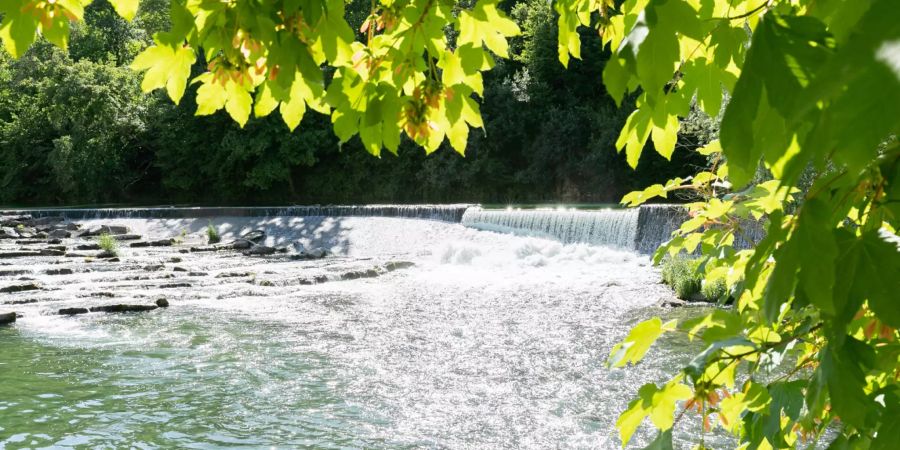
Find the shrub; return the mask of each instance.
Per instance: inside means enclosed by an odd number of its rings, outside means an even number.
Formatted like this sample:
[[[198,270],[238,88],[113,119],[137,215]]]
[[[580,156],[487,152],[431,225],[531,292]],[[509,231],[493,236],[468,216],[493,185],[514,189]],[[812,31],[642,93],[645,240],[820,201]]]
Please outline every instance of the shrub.
[[[207,225],[206,231],[208,239],[208,244],[214,244],[220,242],[221,238],[217,230],[213,225],[211,221]]]
[[[701,293],[707,301],[717,302],[727,295],[727,286],[724,277],[720,277],[711,282],[703,281],[701,289]]]
[[[688,299],[701,291],[702,277],[697,272],[699,261],[679,254],[678,256],[666,258],[663,262],[662,267],[662,275],[663,281],[674,289],[677,297],[683,299]]]
[[[102,233],[98,238],[98,244],[103,251],[108,254],[114,255],[118,255],[118,241],[112,236],[106,233]]]

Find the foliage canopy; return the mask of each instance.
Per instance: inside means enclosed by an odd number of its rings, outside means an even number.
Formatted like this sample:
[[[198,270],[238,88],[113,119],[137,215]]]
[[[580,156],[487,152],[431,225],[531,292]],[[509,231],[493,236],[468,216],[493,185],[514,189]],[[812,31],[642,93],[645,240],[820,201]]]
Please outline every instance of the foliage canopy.
[[[788,448],[801,446],[835,429],[834,448],[900,448],[897,417],[899,413],[900,253],[896,231],[900,217],[900,119],[900,9],[893,0],[556,0],[551,4],[558,16],[558,58],[563,65],[581,56],[581,31],[593,27],[614,54],[603,70],[603,83],[618,103],[632,97],[637,104],[615,144],[635,167],[649,139],[657,153],[671,158],[681,123],[694,103],[709,116],[718,116],[728,93],[719,140],[698,150],[712,160],[709,170],[627,195],[622,202],[633,206],[677,190],[694,191],[700,200],[688,205],[692,217],[654,257],[700,252],[699,269],[711,283],[724,279],[735,305],[680,324],[653,319],[637,326],[613,352],[609,362],[616,367],[639,362],[660,334],[681,331],[707,347],[666,384],[646,384],[618,421],[623,445],[647,417],[659,433],[651,448],[671,448],[673,424],[687,414],[700,414],[705,429],[718,426],[736,435],[744,448]],[[484,95],[483,73],[509,54],[507,39],[521,32],[496,1],[374,0],[358,36],[347,22],[343,0],[230,1],[176,0],[171,3],[171,28],[154,36],[155,44],[137,55],[131,67],[144,72],[143,90],[163,89],[178,103],[188,83],[197,83],[197,115],[224,109],[242,127],[251,115],[264,116],[278,110],[288,128],[295,129],[308,109],[327,114],[341,142],[358,134],[368,152],[397,151],[402,133],[430,152],[446,140],[462,154],[471,127],[484,127],[477,98]],[[79,0],[3,0],[0,38],[12,56],[22,55],[39,34],[60,47],[67,47],[70,20],[81,20],[86,2]],[[137,0],[112,0],[117,13],[130,20],[139,8]],[[754,238],[754,222],[765,223],[765,237]],[[199,59],[206,69],[192,77],[191,66]],[[803,186],[803,174],[812,172],[812,186]]]

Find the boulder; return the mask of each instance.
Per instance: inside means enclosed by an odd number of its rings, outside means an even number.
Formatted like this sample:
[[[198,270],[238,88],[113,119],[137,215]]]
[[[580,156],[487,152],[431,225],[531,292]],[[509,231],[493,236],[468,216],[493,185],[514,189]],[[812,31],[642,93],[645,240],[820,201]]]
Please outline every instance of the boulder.
[[[60,268],[58,269],[48,269],[43,272],[44,274],[49,275],[69,275],[74,273],[73,269],[67,268]]]
[[[182,272],[188,272],[188,269],[181,267],[177,266],[172,268],[173,271]]]
[[[80,307],[73,307],[71,308],[63,308],[58,310],[58,315],[71,315],[86,314],[90,311],[86,308]]]
[[[64,249],[63,250],[51,248],[47,248],[39,250],[39,254],[42,256],[64,256],[66,253]]]
[[[77,250],[100,250],[100,248],[99,244],[93,243],[89,244],[85,244],[79,245],[74,248]]]
[[[105,312],[109,313],[132,312],[138,312],[149,311],[157,309],[158,305],[139,305],[117,304],[110,305],[91,307],[89,312]]]
[[[0,270],[0,276],[13,276],[22,275],[30,273],[30,271],[26,270],[17,269],[13,269],[11,270]]]
[[[160,298],[155,301],[155,303],[158,307],[165,308],[169,306],[169,301],[165,298]]]
[[[109,259],[116,258],[117,254],[113,252],[110,252],[105,250],[96,255],[97,258],[105,259]]]
[[[26,284],[13,285],[2,288],[0,288],[0,293],[10,293],[21,292],[26,291],[37,290],[41,289],[40,286],[34,283],[24,283]]]
[[[71,235],[70,231],[63,229],[55,229],[48,232],[48,237],[53,238],[69,238]]]
[[[265,231],[261,230],[254,230],[240,236],[240,239],[246,240],[258,245],[260,243],[267,237]]]
[[[78,237],[87,237],[98,236],[103,234],[116,235],[126,235],[129,231],[128,227],[117,225],[95,225],[81,231],[78,235]]]
[[[45,227],[58,224],[66,219],[61,216],[48,216],[44,217],[34,218],[29,221],[32,226],[39,227]]]
[[[8,324],[13,323],[16,321],[17,315],[15,312],[10,312],[6,313],[0,313],[0,325]]]
[[[385,270],[391,271],[409,268],[415,265],[413,262],[403,261],[392,261],[385,264]]]
[[[37,235],[37,231],[33,228],[23,227],[21,227],[16,229],[17,234],[18,233],[19,237],[27,239],[29,238],[33,238]]]
[[[326,257],[328,252],[320,248],[316,248],[309,251],[303,251],[289,256],[294,260],[305,260],[320,259]]]
[[[375,269],[369,269],[364,271],[353,271],[342,274],[341,277],[342,280],[350,280],[362,278],[371,278],[379,276],[381,272]]]
[[[165,266],[162,264],[150,264],[145,266],[142,268],[146,271],[156,271],[163,270]]]
[[[13,227],[8,227],[4,226],[0,228],[0,239],[4,238],[7,239],[12,239],[19,238],[19,235]]]

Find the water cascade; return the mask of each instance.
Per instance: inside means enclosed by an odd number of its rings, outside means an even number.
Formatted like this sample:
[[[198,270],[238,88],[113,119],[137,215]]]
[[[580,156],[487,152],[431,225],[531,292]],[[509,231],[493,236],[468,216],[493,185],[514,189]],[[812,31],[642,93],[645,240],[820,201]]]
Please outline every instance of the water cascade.
[[[565,243],[584,243],[628,249],[634,249],[639,223],[639,209],[607,209],[590,211],[569,209],[545,209],[523,210],[516,209],[498,210],[487,210],[473,207],[468,209],[462,217],[462,224],[473,228],[491,231],[530,235],[560,240]]]

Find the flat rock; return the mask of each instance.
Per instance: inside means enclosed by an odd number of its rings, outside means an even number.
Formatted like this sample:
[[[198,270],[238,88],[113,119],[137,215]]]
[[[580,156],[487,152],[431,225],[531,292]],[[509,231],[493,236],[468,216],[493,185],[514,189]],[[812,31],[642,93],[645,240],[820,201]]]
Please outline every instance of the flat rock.
[[[63,308],[58,310],[58,315],[71,315],[86,314],[90,311],[86,308],[80,307],[74,307],[72,308]]]
[[[143,267],[143,270],[148,271],[156,271],[163,270],[165,266],[162,264],[150,264]]]
[[[0,313],[0,325],[14,323],[16,320],[17,316],[15,312],[8,312],[6,313]]]
[[[353,271],[342,274],[341,277],[342,280],[350,280],[362,278],[371,278],[379,276],[381,272],[375,269],[369,269],[362,271]]]
[[[169,284],[165,284],[159,285],[159,288],[188,288],[192,286],[190,283],[167,283]]]
[[[143,237],[141,235],[133,234],[112,234],[114,235],[110,235],[116,240],[122,241],[129,240],[139,240]]]
[[[13,285],[2,288],[0,288],[0,293],[11,293],[27,291],[36,290],[42,289],[37,284],[33,283],[27,283],[25,284]]]
[[[69,275],[74,273],[73,269],[67,268],[60,268],[58,269],[48,269],[43,272],[44,274],[49,275]]]
[[[65,249],[62,250],[58,249],[50,248],[47,248],[39,250],[40,255],[43,256],[64,256],[66,252],[65,253]]]
[[[385,270],[391,271],[409,268],[415,265],[413,262],[405,261],[392,261],[385,264]]]
[[[42,253],[39,251],[23,250],[19,250],[21,251],[0,252],[0,259],[5,258],[31,257],[38,256],[42,256]]]
[[[71,235],[70,231],[63,229],[55,229],[48,232],[48,237],[53,238],[69,238]]]
[[[252,247],[247,251],[243,252],[243,255],[248,256],[261,256],[274,254],[277,250],[273,247],[258,245]]]
[[[208,246],[204,247],[190,247],[189,251],[192,252],[214,252],[220,250],[216,247],[211,246]]]
[[[109,313],[132,312],[138,312],[149,311],[157,309],[158,305],[138,305],[118,304],[110,305],[91,307],[89,312],[105,312]]]
[[[84,251],[89,250],[99,250],[102,248],[98,245],[100,244],[92,243],[90,244],[82,244],[75,247],[76,250],[80,250]]]
[[[98,236],[103,234],[116,235],[126,235],[129,231],[128,227],[117,225],[100,225],[98,226],[93,226],[82,231],[77,235],[80,237]]]
[[[13,276],[22,275],[30,273],[30,271],[26,270],[16,269],[12,269],[10,270],[0,270],[0,276]]]

